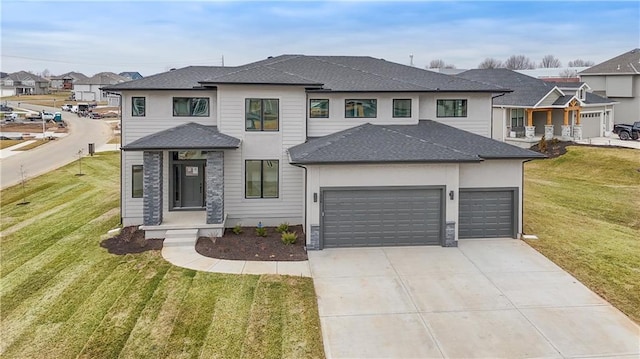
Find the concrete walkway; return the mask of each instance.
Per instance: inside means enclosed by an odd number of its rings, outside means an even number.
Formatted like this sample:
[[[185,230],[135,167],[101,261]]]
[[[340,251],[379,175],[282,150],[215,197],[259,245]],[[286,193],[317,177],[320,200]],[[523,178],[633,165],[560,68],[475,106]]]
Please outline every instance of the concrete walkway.
[[[630,140],[624,141],[619,139],[618,135],[613,135],[606,137],[602,137],[590,138],[582,140],[576,141],[574,142],[581,144],[586,144],[600,146],[615,146],[631,148],[636,149],[640,149],[640,140]]]
[[[197,239],[197,230],[171,230],[166,232],[166,237],[163,243],[162,256],[169,262],[177,266],[190,269],[209,272],[236,274],[275,274],[310,277],[311,275],[308,261],[254,261],[232,260],[217,259],[204,256],[196,252],[195,247]]]
[[[612,358],[640,358],[640,327],[573,277],[522,241],[511,239],[461,240],[457,249],[431,246],[418,247],[362,248],[328,249],[308,252],[309,261],[316,290],[324,345],[327,358]]]

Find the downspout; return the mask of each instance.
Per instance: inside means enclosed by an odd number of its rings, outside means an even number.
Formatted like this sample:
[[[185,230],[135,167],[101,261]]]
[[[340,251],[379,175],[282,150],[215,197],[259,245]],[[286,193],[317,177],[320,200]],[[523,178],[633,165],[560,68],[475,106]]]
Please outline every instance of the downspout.
[[[521,214],[522,213],[520,221],[522,225],[522,229],[520,235],[520,239],[522,239],[522,236],[525,234],[524,229],[525,218],[524,217],[524,202],[525,182],[524,184],[525,176],[525,163],[532,161],[534,159],[527,159],[522,162],[522,166],[521,171],[522,174],[521,179],[521,191],[520,195],[522,199],[522,205],[520,209]]]
[[[124,175],[123,168],[122,163],[123,165],[123,153],[122,149],[123,135],[123,131],[122,133],[124,127],[122,121],[123,123],[123,108],[122,95],[119,93],[113,93],[119,97],[120,124],[120,165],[120,221],[120,225],[123,226],[123,207],[124,203],[123,198]]]
[[[307,198],[308,192],[307,183],[307,168],[304,166],[296,164],[291,164],[291,165],[304,169],[304,221],[304,225],[303,230],[306,234],[308,237],[309,233],[307,233],[306,228],[308,220],[307,215]],[[306,242],[305,244],[305,251],[306,249]]]

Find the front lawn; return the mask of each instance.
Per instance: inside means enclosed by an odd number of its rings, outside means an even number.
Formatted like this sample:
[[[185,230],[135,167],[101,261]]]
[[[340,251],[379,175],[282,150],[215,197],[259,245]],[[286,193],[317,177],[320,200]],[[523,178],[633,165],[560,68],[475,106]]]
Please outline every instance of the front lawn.
[[[197,272],[172,266],[156,251],[120,256],[110,254],[99,245],[108,230],[119,225],[119,153],[109,153],[84,158],[82,164],[83,176],[75,176],[79,166],[75,163],[27,182],[25,198],[20,185],[1,191],[0,245],[1,264],[0,273],[0,355],[4,358],[235,358],[324,358],[314,286],[311,278],[265,275],[233,275]],[[24,198],[29,204],[20,205]]]
[[[568,271],[582,282],[637,322],[640,322],[640,150],[574,146],[568,148],[568,153],[558,158],[532,161],[525,165],[525,191],[524,218],[525,232],[538,235],[540,239],[528,241],[530,245]]]

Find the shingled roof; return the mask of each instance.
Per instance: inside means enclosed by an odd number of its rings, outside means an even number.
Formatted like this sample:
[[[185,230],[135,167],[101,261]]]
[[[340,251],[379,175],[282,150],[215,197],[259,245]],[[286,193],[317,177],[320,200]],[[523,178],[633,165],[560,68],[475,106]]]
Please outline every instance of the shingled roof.
[[[494,105],[517,106],[524,106],[531,107],[535,105],[554,88],[553,84],[546,83],[545,81],[507,69],[472,69],[456,75],[457,76],[466,79],[510,88],[513,92],[494,98]]]
[[[600,74],[615,75],[640,75],[640,48],[637,48],[591,67],[579,73],[579,75],[596,75]]]
[[[115,91],[134,89],[187,89],[231,83],[246,84],[304,85],[320,91],[353,92],[488,92],[497,93],[510,91],[507,89],[493,84],[481,83],[370,57],[352,56],[323,56],[283,55],[236,67],[189,67],[163,73],[122,84],[107,87],[103,89]]]
[[[430,120],[422,120],[416,125],[379,125],[365,124],[323,137],[312,139],[305,143],[289,148],[290,161],[294,164],[396,163],[440,163],[479,162],[485,159],[525,159],[546,157],[542,154],[474,134]]]
[[[167,150],[165,149],[180,150],[199,149],[203,150],[212,149],[233,149],[238,148],[240,144],[240,140],[234,137],[219,132],[216,126],[208,126],[195,123],[188,123],[143,137],[130,143],[122,148],[124,150],[138,151],[145,150]]]

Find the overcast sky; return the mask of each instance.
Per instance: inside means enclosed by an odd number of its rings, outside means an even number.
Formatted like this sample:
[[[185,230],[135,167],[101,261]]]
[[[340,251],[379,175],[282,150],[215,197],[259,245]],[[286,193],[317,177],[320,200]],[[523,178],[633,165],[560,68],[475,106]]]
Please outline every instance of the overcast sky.
[[[258,1],[242,2],[200,1],[196,2],[108,1],[74,2],[1,0],[1,72],[25,70],[41,73],[45,68],[53,74],[78,71],[90,76],[101,71],[137,71],[145,76],[190,65],[220,65],[235,66],[281,54],[336,55],[365,55],[409,65],[411,53],[415,66],[424,67],[433,59],[441,59],[460,68],[475,68],[486,56],[504,60],[511,55],[522,53],[538,63],[545,54],[554,54],[565,66],[568,61],[580,58],[598,63],[640,46],[640,1],[603,2],[589,1],[488,2],[484,1],[463,2],[443,1],[383,2],[378,1],[324,2],[299,1],[277,2]]]

